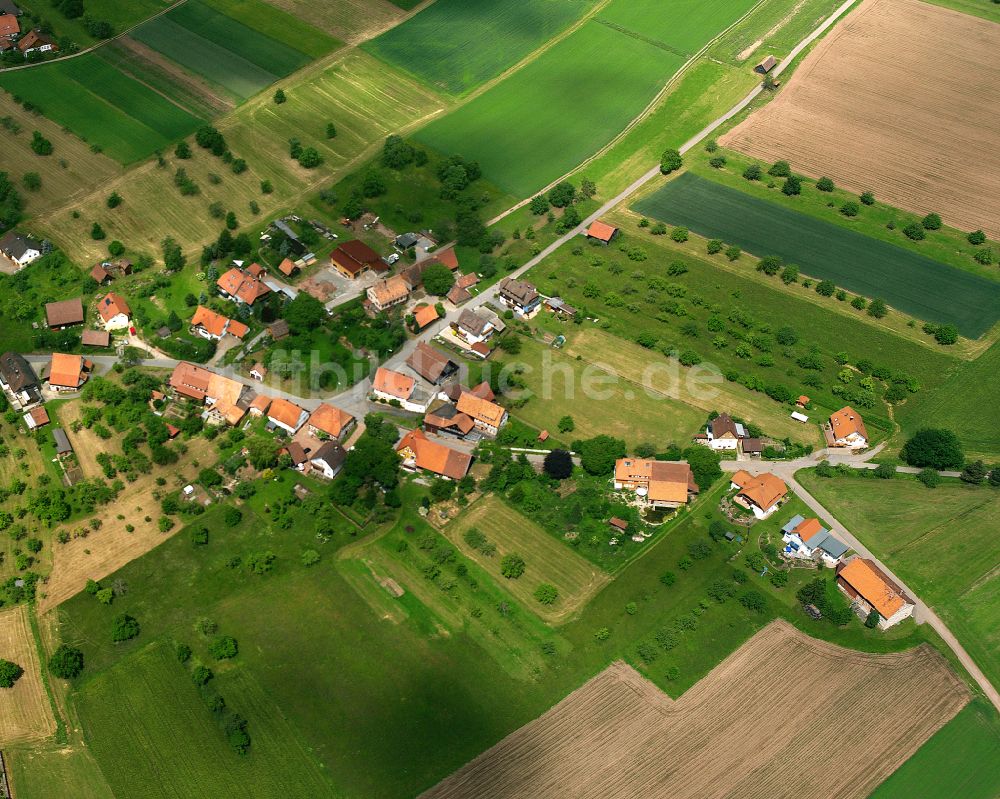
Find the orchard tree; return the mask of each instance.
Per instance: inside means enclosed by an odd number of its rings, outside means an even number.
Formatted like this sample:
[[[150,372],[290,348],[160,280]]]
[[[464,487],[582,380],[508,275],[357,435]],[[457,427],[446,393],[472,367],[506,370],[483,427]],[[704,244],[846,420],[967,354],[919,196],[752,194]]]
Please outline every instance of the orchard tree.
[[[624,441],[607,435],[600,435],[593,438],[574,444],[574,449],[580,454],[582,467],[591,475],[607,475],[612,472],[616,460],[626,456],[627,450]]]
[[[523,575],[526,567],[525,561],[520,555],[513,553],[509,553],[502,558],[500,564],[501,574],[508,579],[516,579]]]

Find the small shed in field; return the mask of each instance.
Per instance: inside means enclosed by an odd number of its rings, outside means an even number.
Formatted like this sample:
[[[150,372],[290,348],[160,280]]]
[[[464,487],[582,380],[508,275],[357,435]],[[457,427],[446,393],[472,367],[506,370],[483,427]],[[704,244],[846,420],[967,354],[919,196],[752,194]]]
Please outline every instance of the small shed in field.
[[[776,58],[772,55],[769,55],[756,65],[755,71],[762,75],[768,73],[776,66],[777,62]]]

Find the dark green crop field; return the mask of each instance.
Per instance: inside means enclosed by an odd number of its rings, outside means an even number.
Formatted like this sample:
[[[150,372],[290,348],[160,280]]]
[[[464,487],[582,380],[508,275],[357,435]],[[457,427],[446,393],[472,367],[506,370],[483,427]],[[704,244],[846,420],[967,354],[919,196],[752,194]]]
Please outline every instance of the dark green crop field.
[[[991,281],[889,244],[760,199],[686,172],[634,206],[638,212],[671,224],[684,226],[701,235],[735,244],[758,256],[779,255],[785,262],[798,264],[805,275],[834,281],[837,285],[868,297],[880,297],[897,309],[927,321],[954,324],[963,335],[973,338],[983,335],[1000,317],[1000,285]]]
[[[547,0],[541,3],[525,3],[520,0],[492,0],[473,2],[466,0],[438,0],[419,13],[364,45],[364,49],[435,88],[453,94],[461,94],[498,75],[570,25],[586,11],[592,0]]]

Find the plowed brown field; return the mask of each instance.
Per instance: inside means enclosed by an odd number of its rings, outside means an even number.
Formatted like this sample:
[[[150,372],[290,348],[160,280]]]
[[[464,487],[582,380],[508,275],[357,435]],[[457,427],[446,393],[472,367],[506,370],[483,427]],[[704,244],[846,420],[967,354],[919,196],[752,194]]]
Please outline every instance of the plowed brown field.
[[[794,169],[815,176],[827,175],[845,188],[860,192],[871,189],[879,200],[922,214],[937,211],[948,224],[965,230],[983,229],[992,239],[1000,238],[1000,127],[995,122],[995,111],[1000,105],[1000,24],[915,0],[867,0],[807,56],[775,99],[720,139],[721,143],[766,161],[788,160]]]
[[[23,669],[24,673],[12,688],[0,688],[0,748],[12,743],[39,740],[47,737],[55,731],[56,726],[41,678],[39,660],[28,617],[28,607],[21,606],[0,612],[0,659],[12,661]]]
[[[824,799],[863,799],[969,701],[966,689],[941,656],[926,644],[904,653],[873,655],[846,650],[812,639],[783,622],[774,622],[745,644],[675,703],[628,666],[617,662],[539,718],[515,732],[427,792],[421,799],[512,799],[516,797],[596,799],[655,797],[706,799],[713,797]]]

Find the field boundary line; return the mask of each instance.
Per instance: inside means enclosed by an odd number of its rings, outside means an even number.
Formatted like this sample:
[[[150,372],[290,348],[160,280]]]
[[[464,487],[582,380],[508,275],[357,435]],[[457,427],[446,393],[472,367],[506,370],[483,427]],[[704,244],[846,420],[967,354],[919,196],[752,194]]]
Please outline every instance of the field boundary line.
[[[41,681],[47,697],[56,727],[54,735],[56,742],[63,746],[67,741],[67,731],[66,724],[61,715],[50,683],[47,668],[47,662],[39,628],[35,604],[31,601],[27,608],[27,614],[35,647],[39,661],[39,669]]]
[[[492,226],[529,203],[534,196],[548,192],[551,188],[585,168],[608,152],[621,141],[637,126],[650,116],[666,95],[675,85],[706,52],[713,45],[724,35],[760,8],[767,0],[759,0],[748,11],[709,41],[678,68],[642,111],[635,117],[610,141],[600,149],[575,167],[536,192],[530,197],[524,199],[487,222],[487,227]],[[617,31],[617,28],[599,20],[595,20]]]
[[[188,0],[177,0],[173,4],[150,16],[138,22],[109,38],[98,42],[85,49],[76,52],[56,59],[6,68],[0,71],[0,73],[12,72],[68,60],[85,55],[128,35],[139,27],[185,4]]]

